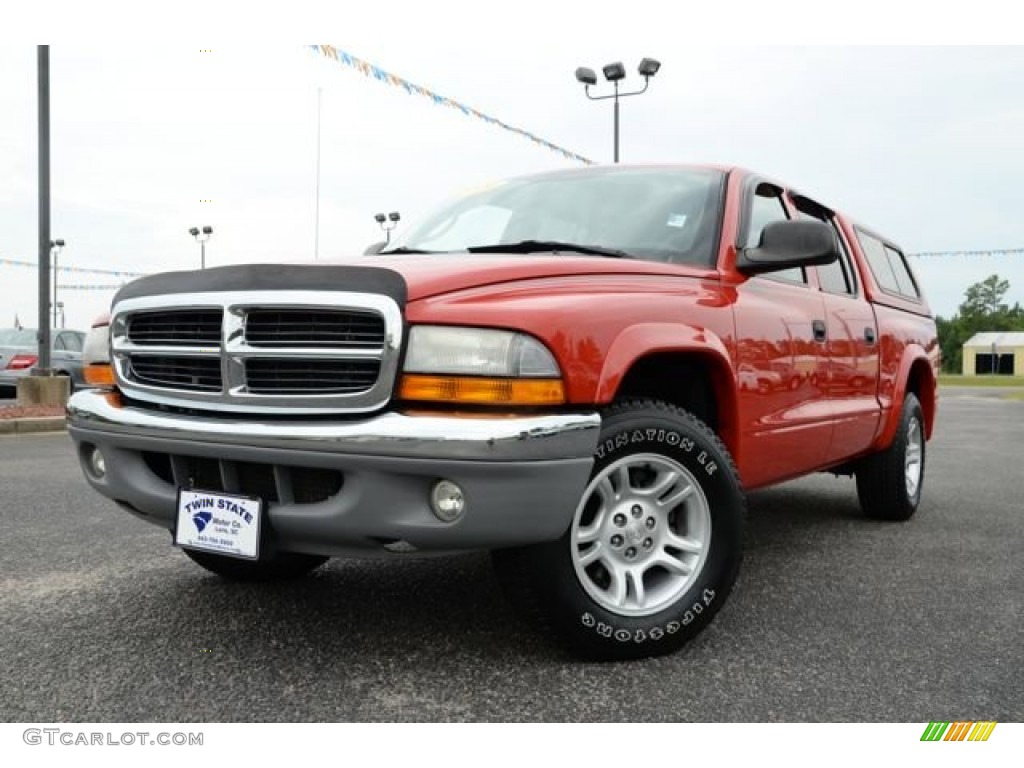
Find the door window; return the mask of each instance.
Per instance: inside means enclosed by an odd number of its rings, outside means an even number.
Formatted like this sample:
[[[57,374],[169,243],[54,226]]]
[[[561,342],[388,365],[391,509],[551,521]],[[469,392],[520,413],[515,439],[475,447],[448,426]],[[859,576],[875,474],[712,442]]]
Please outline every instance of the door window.
[[[788,216],[778,189],[766,184],[761,184],[752,197],[745,237],[742,248],[756,248],[760,243],[763,230],[769,223],[788,220]],[[806,271],[802,268],[792,268],[786,270],[764,273],[762,277],[800,284],[806,283]]]

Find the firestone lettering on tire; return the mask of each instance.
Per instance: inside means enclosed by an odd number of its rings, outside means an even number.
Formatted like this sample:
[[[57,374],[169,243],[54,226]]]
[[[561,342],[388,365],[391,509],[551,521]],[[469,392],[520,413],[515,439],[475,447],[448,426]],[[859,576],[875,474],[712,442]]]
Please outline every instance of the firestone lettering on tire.
[[[606,638],[613,638],[620,642],[632,641],[639,644],[648,640],[657,641],[668,635],[674,634],[683,627],[688,625],[710,605],[715,597],[715,590],[707,587],[701,595],[701,599],[693,603],[680,619],[668,622],[665,626],[655,626],[647,630],[641,629],[631,631],[622,627],[618,628],[599,621],[589,612],[582,613],[580,619],[584,627],[595,629],[596,633]]]

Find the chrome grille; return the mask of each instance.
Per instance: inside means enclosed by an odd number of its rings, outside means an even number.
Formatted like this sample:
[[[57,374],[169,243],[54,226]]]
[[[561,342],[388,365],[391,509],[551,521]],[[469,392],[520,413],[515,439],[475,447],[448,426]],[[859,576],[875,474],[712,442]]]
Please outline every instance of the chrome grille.
[[[179,357],[138,355],[131,358],[130,371],[134,378],[144,384],[194,391],[219,392],[222,388],[222,380],[220,359],[211,357]]]
[[[383,345],[386,331],[383,319],[379,314],[349,311],[251,309],[247,314],[244,334],[247,342],[253,346],[295,346],[316,347],[320,346],[379,347]]]
[[[352,361],[312,360],[248,359],[245,364],[245,379],[250,392],[261,394],[347,393],[364,392],[374,385],[379,373],[380,365],[379,360]]]
[[[206,346],[219,344],[221,336],[222,322],[222,312],[218,310],[178,310],[140,313],[131,317],[127,330],[128,339],[134,344],[145,345]]]
[[[128,396],[145,401],[222,412],[255,412],[296,414],[362,412],[383,408],[392,395],[403,331],[401,312],[396,302],[384,295],[334,291],[283,290],[182,294],[124,299],[114,307],[111,324],[111,347],[118,384]]]

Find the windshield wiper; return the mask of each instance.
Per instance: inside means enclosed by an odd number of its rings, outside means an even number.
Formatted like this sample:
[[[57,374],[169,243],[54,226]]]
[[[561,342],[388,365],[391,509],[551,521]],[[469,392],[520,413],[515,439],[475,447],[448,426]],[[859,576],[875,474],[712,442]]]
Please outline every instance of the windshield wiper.
[[[547,251],[555,252],[568,251],[592,255],[619,258],[636,258],[631,254],[624,251],[605,247],[567,242],[538,240],[524,240],[520,242],[469,247],[465,249],[471,253],[531,253]]]
[[[398,247],[393,249],[378,251],[379,255],[406,254],[433,254],[446,253],[443,251],[434,251],[403,247]]]

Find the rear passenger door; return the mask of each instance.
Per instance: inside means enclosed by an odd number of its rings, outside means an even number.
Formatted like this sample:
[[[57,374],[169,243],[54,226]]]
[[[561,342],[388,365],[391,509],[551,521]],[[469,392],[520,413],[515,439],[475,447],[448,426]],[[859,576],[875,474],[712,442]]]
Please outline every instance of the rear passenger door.
[[[808,280],[807,270],[796,269],[750,277],[738,286],[735,312],[740,425],[745,445],[740,457],[740,470],[749,485],[754,486],[786,479],[821,467],[826,461],[832,430],[831,412],[823,389],[826,372],[826,358],[824,353],[825,311],[822,295]],[[785,200],[784,191],[775,185],[751,179],[743,194],[744,204],[737,248],[754,247],[759,243],[762,230],[768,223],[789,218],[792,212]]]
[[[800,216],[821,220],[831,226],[840,245],[840,258],[832,264],[816,267],[817,281],[825,305],[827,338],[825,344],[827,359],[827,376],[824,383],[824,390],[832,406],[834,429],[827,455],[828,462],[841,461],[867,450],[873,441],[880,419],[880,407],[877,394],[879,372],[878,331],[874,310],[866,298],[852,261],[851,252],[832,211],[806,197],[794,196],[793,202]]]

